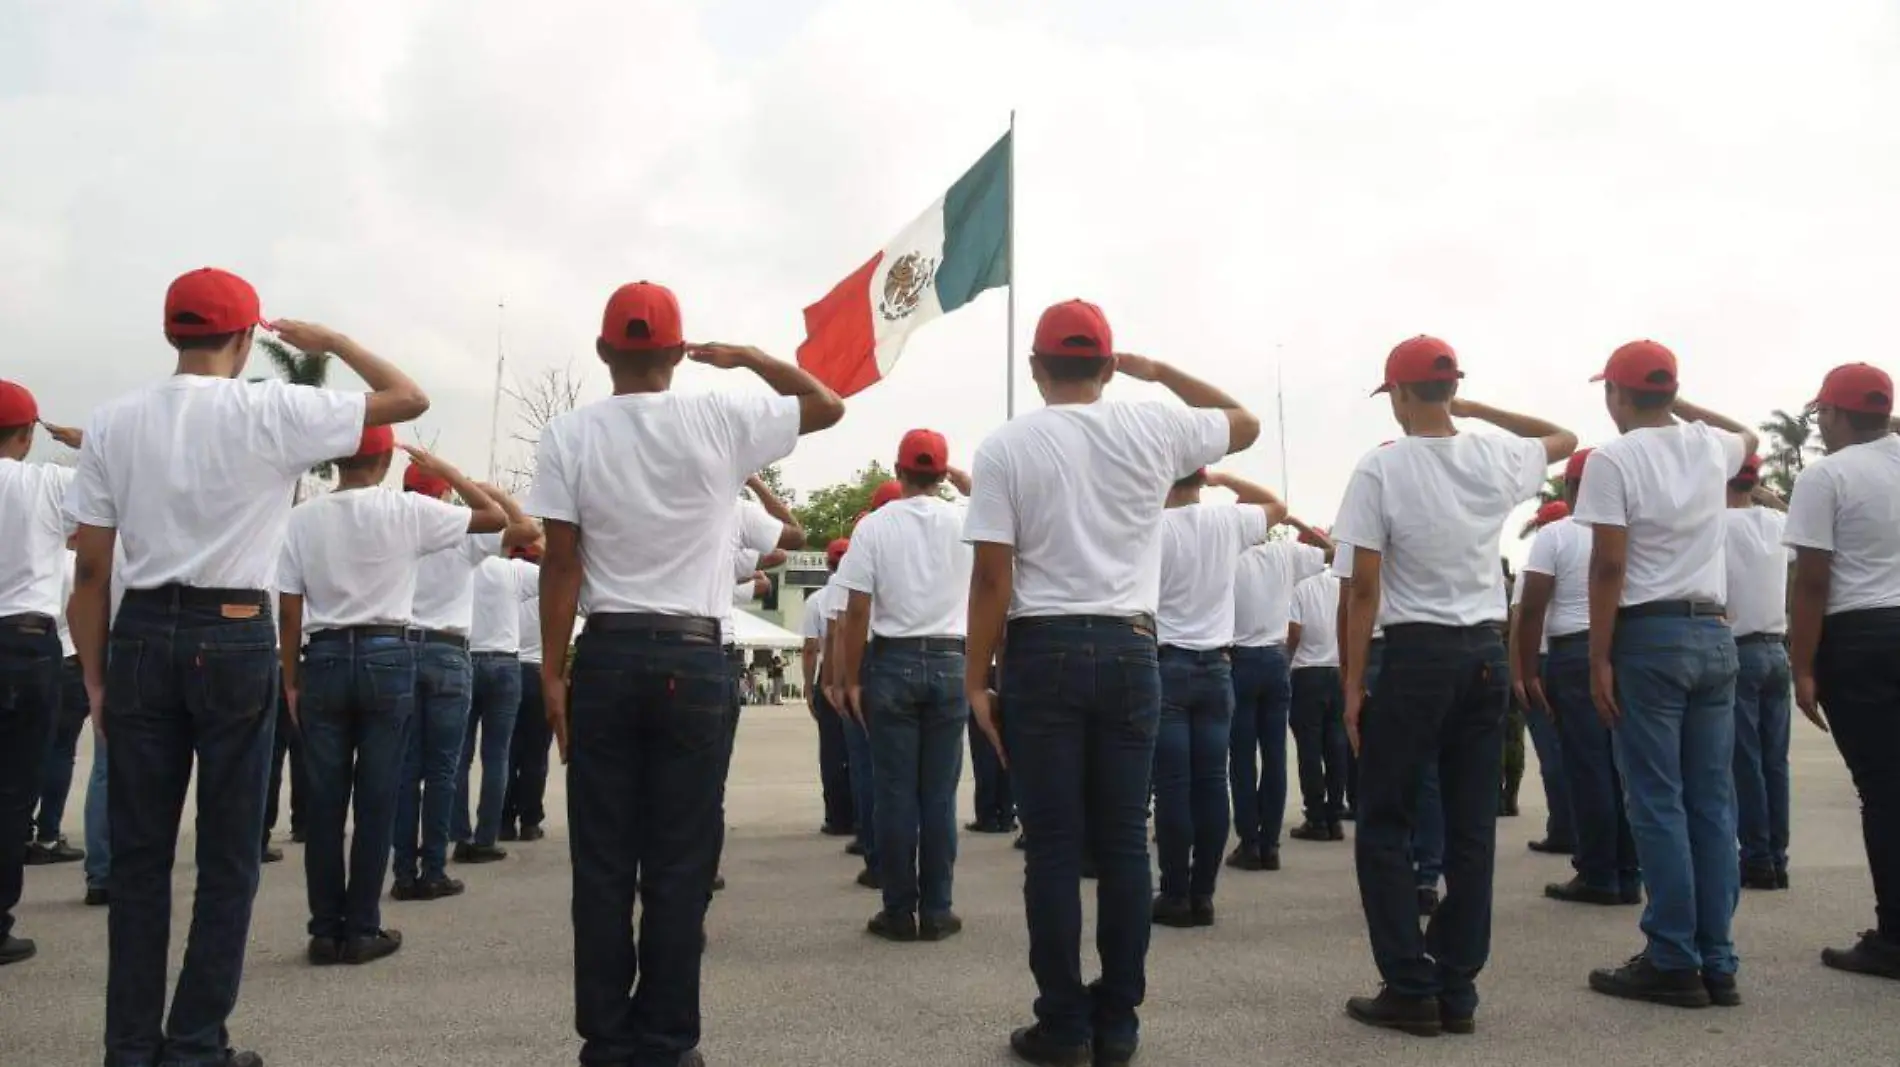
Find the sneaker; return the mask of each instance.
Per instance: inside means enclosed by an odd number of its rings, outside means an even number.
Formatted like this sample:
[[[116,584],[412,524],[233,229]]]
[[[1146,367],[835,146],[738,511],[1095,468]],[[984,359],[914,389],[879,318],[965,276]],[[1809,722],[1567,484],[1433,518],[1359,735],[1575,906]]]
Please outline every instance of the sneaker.
[[[531,842],[543,840],[547,834],[539,824],[523,824],[519,828],[517,840],[521,842]]]
[[[1520,812],[1518,803],[1515,799],[1508,797],[1500,797],[1499,812],[1499,817],[1511,818],[1520,817]]]
[[[1543,892],[1547,898],[1563,902],[1603,906],[1619,906],[1629,902],[1620,891],[1603,889],[1587,885],[1579,875],[1566,882],[1547,884]]]
[[[1711,997],[1699,971],[1694,969],[1664,970],[1655,966],[1645,954],[1640,954],[1619,968],[1594,970],[1589,976],[1589,985],[1592,990],[1609,996],[1684,1008],[1702,1008],[1711,1005]]]
[[[314,966],[330,966],[340,962],[342,955],[342,943],[338,939],[326,937],[311,937],[307,947],[307,961]]]
[[[1129,1067],[1138,1049],[1138,1045],[1131,1043],[1126,1044],[1116,1043],[1098,1042],[1094,1048],[1093,1067]]]
[[[457,879],[444,876],[439,878],[424,880],[416,884],[415,889],[416,896],[412,899],[424,901],[431,901],[463,894],[466,888],[465,883]]]
[[[1530,851],[1552,855],[1573,855],[1575,850],[1573,842],[1548,837],[1544,840],[1527,842],[1527,847]]]
[[[1643,903],[1644,893],[1642,886],[1638,884],[1624,887],[1619,891],[1620,903],[1626,905],[1637,905]]]
[[[1225,862],[1228,867],[1246,871],[1261,871],[1266,869],[1263,858],[1257,847],[1242,844],[1236,847]]]
[[[506,859],[508,855],[506,850],[495,845],[484,845],[472,843],[460,843],[454,847],[454,860],[459,863],[479,864],[496,862]]]
[[[1152,922],[1158,925],[1181,929],[1191,928],[1196,925],[1193,908],[1188,899],[1165,896],[1156,896],[1152,906]]]
[[[104,886],[90,886],[85,890],[84,902],[85,906],[93,907],[108,906],[110,902],[110,893]]]
[[[1884,939],[1875,931],[1865,931],[1856,946],[1846,949],[1823,949],[1822,962],[1831,969],[1900,981],[1900,944]]]
[[[1702,976],[1703,982],[1713,1005],[1723,1007],[1741,1007],[1742,1001],[1735,974],[1721,974],[1705,971]]]
[[[1790,886],[1789,871],[1784,867],[1776,869],[1777,890],[1788,890]]]
[[[265,1067],[265,1061],[258,1053],[247,1051],[227,1050],[225,1062],[219,1067]]]
[[[963,928],[963,921],[952,910],[936,914],[926,914],[921,917],[918,924],[919,939],[928,942],[939,942],[959,934]]]
[[[1438,1000],[1431,996],[1407,996],[1383,988],[1375,998],[1357,997],[1349,999],[1346,1010],[1348,1017],[1367,1026],[1398,1031],[1418,1036],[1433,1037],[1440,1035],[1443,1028]]]
[[[352,965],[367,964],[395,954],[402,945],[401,933],[393,930],[384,930],[368,936],[353,937],[344,942],[342,947],[341,962]]]
[[[33,958],[37,952],[36,943],[30,939],[20,938],[9,935],[0,939],[0,965],[14,964]]]
[[[1059,1043],[1047,1036],[1040,1025],[1017,1029],[1010,1035],[1010,1047],[1019,1058],[1038,1067],[1092,1067],[1093,1060],[1091,1046],[1087,1041],[1077,1044]]]
[[[884,910],[871,917],[867,924],[867,931],[876,936],[892,942],[915,942],[919,935],[917,919],[915,915],[908,913],[900,913]]]
[[[1447,1014],[1441,1003],[1441,1022],[1442,1032],[1449,1035],[1464,1036],[1474,1035],[1476,1031],[1475,1017],[1471,1015],[1456,1016]]]
[[[881,878],[878,871],[868,867],[860,871],[855,882],[860,886],[868,889],[881,890]]]
[[[1215,922],[1215,910],[1212,897],[1197,897],[1192,899],[1191,904],[1195,927],[1212,927]]]
[[[706,1067],[706,1062],[701,1052],[697,1049],[691,1049],[681,1054],[674,1067]]]
[[[1417,900],[1420,917],[1428,918],[1435,914],[1441,901],[1440,896],[1436,888],[1432,886],[1419,886],[1417,890]]]
[[[1329,842],[1336,839],[1332,837],[1330,828],[1324,824],[1315,822],[1309,819],[1288,832],[1289,837],[1297,840],[1317,842]]]

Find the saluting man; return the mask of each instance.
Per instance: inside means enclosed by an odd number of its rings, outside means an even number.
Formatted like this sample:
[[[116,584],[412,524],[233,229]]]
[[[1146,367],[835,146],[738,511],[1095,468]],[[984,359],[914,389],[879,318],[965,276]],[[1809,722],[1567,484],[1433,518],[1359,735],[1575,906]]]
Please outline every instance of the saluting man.
[[[1792,676],[1786,642],[1789,580],[1793,554],[1784,544],[1786,503],[1760,483],[1761,457],[1751,455],[1727,487],[1727,510],[1723,511],[1728,615],[1737,645],[1738,661],[1735,701],[1735,746],[1733,758],[1743,889],[1774,891],[1788,888],[1788,851],[1791,833],[1790,751],[1792,706]]]
[[[818,757],[825,818],[820,831],[828,836],[858,837],[859,821],[855,813],[854,785],[845,746],[844,723],[840,711],[832,704],[827,690],[831,681],[827,661],[827,635],[829,620],[824,606],[835,593],[835,575],[849,542],[839,538],[827,545],[826,558],[830,576],[825,585],[806,595],[800,634],[804,638],[801,662],[806,695],[818,732]]]
[[[544,650],[568,647],[578,607],[589,616],[575,651],[571,700],[558,658],[543,662],[544,702],[568,772],[574,924],[576,1020],[584,1063],[701,1063],[699,1001],[704,918],[723,838],[722,792],[732,705],[718,617],[730,607],[732,557],[719,549],[732,544],[736,495],[751,475],[792,452],[798,436],[835,425],[845,409],[837,395],[801,369],[746,346],[685,344],[677,298],[663,286],[642,281],[619,288],[608,301],[596,350],[611,374],[614,396],[561,415],[546,425],[537,448],[537,474],[528,509],[547,523],[547,547],[540,576]],[[750,369],[778,395],[672,392],[673,371],[687,356],[714,369]],[[632,930],[636,899],[641,907],[638,939]]]

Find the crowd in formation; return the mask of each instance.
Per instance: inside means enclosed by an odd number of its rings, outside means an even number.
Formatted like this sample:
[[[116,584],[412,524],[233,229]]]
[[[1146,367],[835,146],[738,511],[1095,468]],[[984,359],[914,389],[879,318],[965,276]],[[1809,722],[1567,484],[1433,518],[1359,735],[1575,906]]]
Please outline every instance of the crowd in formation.
[[[1292,736],[1302,818],[1285,836],[1319,846],[1351,839],[1379,992],[1345,1002],[1354,1021],[1422,1036],[1474,1033],[1491,932],[1497,818],[1516,814],[1527,727],[1550,812],[1537,851],[1570,856],[1574,875],[1545,889],[1556,902],[1641,909],[1639,954],[1587,976],[1597,993],[1688,1008],[1743,1003],[1731,922],[1742,889],[1788,890],[1791,710],[1832,733],[1860,795],[1877,924],[1825,965],[1900,981],[1900,482],[1891,378],[1863,363],[1827,373],[1811,408],[1828,455],[1805,469],[1786,502],[1762,487],[1752,431],[1681,397],[1676,356],[1653,340],[1622,345],[1596,376],[1617,436],[1589,450],[1561,426],[1471,400],[1452,346],[1422,335],[1391,350],[1380,387],[1403,434],[1361,459],[1330,529],[1301,522],[1272,491],[1215,466],[1255,442],[1260,422],[1232,396],[1169,363],[1118,351],[1102,310],[1070,300],[1041,315],[1029,362],[1046,406],[1002,425],[960,469],[941,433],[905,433],[892,480],[827,555],[832,578],[805,603],[804,685],[816,724],[825,834],[847,837],[880,901],[867,930],[899,943],[953,938],[958,796],[966,744],[976,780],[974,832],[1020,834],[1035,1020],[1008,1036],[1021,1060],[1063,1067],[1127,1064],[1137,1055],[1151,927],[1212,927],[1219,874],[1280,870]],[[548,422],[524,503],[413,447],[397,493],[383,488],[398,449],[392,427],[422,415],[429,400],[402,371],[331,328],[261,315],[257,292],[235,275],[207,268],[176,279],[163,307],[176,375],[98,408],[81,431],[44,423],[31,392],[0,381],[0,949],[0,964],[29,960],[37,946],[12,932],[24,865],[84,860],[87,902],[109,907],[106,1067],[263,1063],[228,1043],[254,900],[288,762],[292,836],[303,841],[311,965],[365,965],[400,950],[381,900],[434,901],[466,891],[447,866],[504,860],[504,843],[541,839],[551,746],[566,769],[579,1062],[597,1067],[698,1065],[704,921],[719,875],[743,670],[731,616],[805,532],[756,474],[844,415],[840,396],[808,372],[747,346],[687,343],[675,295],[646,281],[613,292],[596,343],[614,394]],[[240,378],[258,328],[347,364],[369,387],[357,394]],[[165,1016],[174,855],[195,769],[197,885],[188,950]],[[1499,565],[1504,524],[1556,467],[1564,499],[1544,504],[1522,575]],[[78,739],[88,720],[96,733],[82,851],[60,834]],[[766,392],[673,392],[684,359],[760,378]],[[1098,978],[1083,974],[1081,880],[1096,880]],[[76,469],[24,462],[39,426],[80,451]],[[1174,400],[1130,403],[1103,398],[1116,374],[1160,385]],[[302,474],[332,461],[336,488],[297,503]]]

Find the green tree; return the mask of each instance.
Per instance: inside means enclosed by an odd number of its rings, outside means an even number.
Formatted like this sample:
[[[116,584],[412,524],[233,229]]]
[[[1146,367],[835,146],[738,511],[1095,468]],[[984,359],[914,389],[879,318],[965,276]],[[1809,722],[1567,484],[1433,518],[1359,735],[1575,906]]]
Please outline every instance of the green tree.
[[[331,361],[327,353],[305,353],[274,338],[259,337],[255,344],[263,350],[279,377],[292,384],[321,388],[326,385]],[[313,466],[309,474],[322,479],[334,477],[334,465],[326,460]],[[255,382],[265,379],[255,377],[248,380]]]
[[[846,535],[857,517],[869,508],[870,500],[877,487],[892,478],[892,471],[874,460],[850,479],[812,492],[804,505],[792,507],[806,531],[807,544],[815,551],[821,551],[833,540]]]
[[[1792,494],[1794,482],[1818,448],[1813,439],[1813,424],[1808,414],[1793,415],[1777,408],[1768,420],[1758,427],[1765,435],[1766,454],[1763,458],[1762,482],[1785,499]]]
[[[759,472],[760,480],[789,507],[796,509],[797,499],[797,492],[784,484],[782,471],[778,464],[771,464]]]
[[[1537,504],[1539,508],[1551,502],[1563,500],[1565,496],[1565,485],[1563,473],[1559,472],[1548,476],[1544,485],[1538,493]],[[1535,514],[1525,522],[1520,532],[1520,539],[1528,539],[1536,533],[1537,529]]]

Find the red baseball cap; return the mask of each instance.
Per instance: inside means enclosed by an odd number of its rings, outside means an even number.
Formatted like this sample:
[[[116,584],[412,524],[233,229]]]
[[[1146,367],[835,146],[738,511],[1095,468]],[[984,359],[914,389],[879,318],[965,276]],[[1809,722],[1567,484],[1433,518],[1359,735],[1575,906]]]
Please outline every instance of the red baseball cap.
[[[11,381],[0,380],[0,427],[16,427],[36,424],[39,419],[39,411],[34,397],[26,388]]]
[[[510,558],[519,559],[525,559],[539,564],[543,556],[543,546],[539,540],[525,545],[518,545],[510,549],[508,554]]]
[[[1574,452],[1567,462],[1565,467],[1564,480],[1568,482],[1580,483],[1583,476],[1588,458],[1593,450],[1586,448]]]
[[[1397,345],[1389,354],[1386,362],[1384,383],[1373,391],[1372,395],[1387,393],[1397,386],[1440,381],[1454,381],[1465,377],[1459,368],[1455,352],[1447,342],[1422,334]]]
[[[828,546],[826,552],[828,563],[834,567],[838,565],[848,550],[849,542],[848,538],[839,538],[832,541]]]
[[[1592,382],[1607,382],[1628,389],[1644,392],[1668,392],[1678,388],[1678,366],[1676,356],[1662,344],[1647,339],[1624,344],[1612,353],[1603,371],[1592,378]]]
[[[1300,543],[1316,547],[1323,547],[1318,537],[1313,536],[1314,533],[1324,536],[1330,535],[1328,529],[1324,527],[1312,527],[1312,533],[1304,532],[1299,534],[1298,539]]]
[[[182,275],[173,281],[167,291],[164,312],[164,330],[169,336],[196,337],[238,332],[263,323],[258,295],[250,284],[238,276],[216,268],[206,267]]]
[[[1824,405],[1851,412],[1891,416],[1893,409],[1894,387],[1890,376],[1878,368],[1864,362],[1837,366],[1826,375],[1819,393],[1809,407]]]
[[[900,444],[896,465],[899,470],[930,474],[936,474],[945,471],[948,465],[948,450],[947,441],[943,434],[930,429],[913,429],[905,434]]]
[[[903,494],[903,488],[901,483],[895,480],[889,480],[878,486],[870,500],[869,511],[874,512],[887,504],[901,499]]]
[[[1563,500],[1546,502],[1537,511],[1533,522],[1539,528],[1569,516],[1570,512],[1568,505]]]
[[[1046,308],[1039,319],[1032,346],[1032,355],[1048,357],[1112,357],[1114,350],[1111,329],[1102,310],[1094,304],[1076,298]]]
[[[621,286],[610,297],[604,313],[600,339],[603,344],[620,351],[642,351],[677,347],[684,344],[679,305],[673,292],[663,285],[642,281]]]
[[[425,473],[423,469],[412,464],[406,468],[403,478],[403,486],[405,490],[413,491],[432,498],[439,498],[451,488],[450,483],[445,479]]]
[[[361,436],[358,450],[353,458],[365,458],[392,453],[395,446],[395,438],[393,427],[386,425],[381,426],[366,427]]]
[[[1763,460],[1759,455],[1750,455],[1745,460],[1733,480],[1738,481],[1747,481],[1753,483],[1760,482],[1760,470]]]

